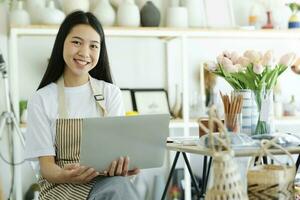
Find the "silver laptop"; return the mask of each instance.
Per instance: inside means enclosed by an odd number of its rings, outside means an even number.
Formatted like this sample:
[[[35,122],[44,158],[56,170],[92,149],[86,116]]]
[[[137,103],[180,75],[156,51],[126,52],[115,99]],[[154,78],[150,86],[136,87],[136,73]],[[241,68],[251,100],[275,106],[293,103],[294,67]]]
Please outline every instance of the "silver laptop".
[[[170,118],[169,114],[155,114],[151,115],[126,116],[118,117],[88,118],[83,119],[83,125],[80,158],[80,164],[92,167],[100,171],[107,169],[112,161],[117,159],[121,156],[130,156],[130,161],[129,170],[137,167],[141,169],[161,167],[164,161],[166,140],[169,135],[169,122]]]

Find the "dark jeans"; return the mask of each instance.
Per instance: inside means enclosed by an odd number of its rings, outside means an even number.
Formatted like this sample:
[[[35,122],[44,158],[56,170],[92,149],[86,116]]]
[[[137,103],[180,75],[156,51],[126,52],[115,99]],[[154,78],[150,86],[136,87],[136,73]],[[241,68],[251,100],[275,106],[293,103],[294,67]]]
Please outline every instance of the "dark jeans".
[[[137,191],[135,187],[130,181],[128,177],[116,176],[112,177],[101,177],[97,178],[96,182],[92,189],[89,195],[88,200],[126,200],[140,200],[140,198]]]

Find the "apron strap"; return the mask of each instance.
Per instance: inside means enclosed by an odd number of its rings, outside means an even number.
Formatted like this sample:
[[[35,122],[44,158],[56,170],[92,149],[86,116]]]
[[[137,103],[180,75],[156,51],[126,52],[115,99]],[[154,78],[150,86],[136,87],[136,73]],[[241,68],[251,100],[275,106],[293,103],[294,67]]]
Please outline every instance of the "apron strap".
[[[103,91],[104,85],[102,81],[100,83],[100,87],[91,76],[89,76],[89,80],[90,84],[93,94],[95,100],[97,104],[97,107],[100,108],[100,112],[105,116],[107,115],[107,112],[105,107]],[[68,118],[68,116],[65,99],[64,84],[64,80],[62,75],[58,80],[57,82],[58,88],[58,108],[59,118]]]
[[[89,79],[93,94],[94,98],[97,103],[97,104],[100,108],[103,114],[103,116],[106,116],[107,114],[107,112],[105,107],[104,98],[105,100],[104,95],[104,86],[103,81],[100,81],[100,87],[90,75],[89,78]]]
[[[58,80],[57,82],[58,88],[58,108],[59,118],[68,118],[68,115],[67,110],[65,106],[66,105],[65,100],[64,84],[64,80],[62,75]]]

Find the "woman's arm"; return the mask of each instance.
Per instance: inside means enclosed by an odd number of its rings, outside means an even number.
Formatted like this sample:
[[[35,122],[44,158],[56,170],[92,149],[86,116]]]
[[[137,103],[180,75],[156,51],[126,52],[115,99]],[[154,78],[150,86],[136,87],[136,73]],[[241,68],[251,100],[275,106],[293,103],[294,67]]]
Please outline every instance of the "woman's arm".
[[[86,183],[90,181],[94,178],[99,175],[99,172],[96,172],[95,169],[84,166],[80,166],[80,164],[78,163],[69,164],[62,168],[55,164],[54,156],[41,156],[43,157],[39,157],[40,167],[41,173],[44,178],[48,181],[52,183],[70,183],[79,184]]]

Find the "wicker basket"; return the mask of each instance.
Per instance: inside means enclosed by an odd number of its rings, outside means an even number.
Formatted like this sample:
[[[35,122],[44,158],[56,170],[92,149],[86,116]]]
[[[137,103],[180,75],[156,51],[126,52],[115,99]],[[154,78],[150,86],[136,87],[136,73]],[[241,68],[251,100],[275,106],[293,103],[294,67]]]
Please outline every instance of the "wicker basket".
[[[259,163],[255,166],[250,168],[247,173],[248,191],[248,195],[250,200],[274,200],[272,199],[281,200],[289,200],[294,199],[294,189],[293,184],[294,186],[295,173],[296,173],[294,161],[289,152],[288,152],[278,145],[273,143],[275,141],[262,141],[262,149],[259,155],[256,156],[260,157],[266,154],[274,160],[280,164],[264,165]],[[275,146],[283,150],[289,157],[293,165],[290,166],[280,163],[274,156],[270,154],[267,149],[271,146]],[[253,166],[254,162],[254,158],[252,158],[250,166]],[[269,144],[272,143],[272,145]]]
[[[238,166],[236,162],[233,158],[234,154],[230,147],[230,142],[222,121],[213,115],[214,111],[211,107],[210,114],[209,129],[206,128],[205,125],[200,122],[199,125],[204,131],[209,134],[211,144],[210,147],[213,152],[213,186],[207,191],[205,199],[208,200],[248,200],[248,197],[241,180],[240,174]],[[213,134],[213,123],[217,123],[220,131],[220,135]],[[217,139],[217,143],[213,142]]]

